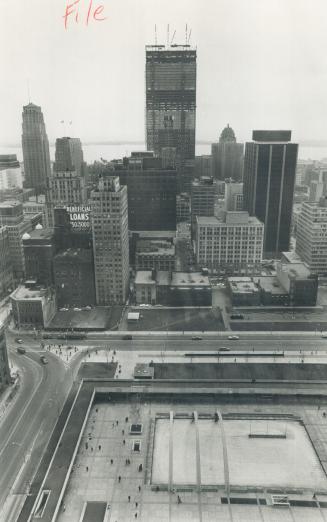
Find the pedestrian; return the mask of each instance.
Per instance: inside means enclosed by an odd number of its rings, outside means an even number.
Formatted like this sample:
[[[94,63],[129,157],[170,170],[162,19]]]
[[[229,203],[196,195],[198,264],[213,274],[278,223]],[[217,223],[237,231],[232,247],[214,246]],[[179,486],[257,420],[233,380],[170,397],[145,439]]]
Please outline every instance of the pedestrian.
[[[99,445],[98,449],[99,447],[99,451],[101,451],[101,445]]]
[[[131,498],[129,494],[128,498],[128,502],[130,502]]]
[[[128,465],[128,459],[125,460],[125,465]]]
[[[128,422],[128,417],[125,417],[125,422]]]
[[[91,447],[91,451],[93,452],[93,447]]]
[[[138,505],[138,502],[135,502],[135,506],[137,509]]]
[[[120,421],[116,420],[116,424],[118,427],[119,422]]]
[[[182,503],[181,497],[178,495],[177,498],[177,503],[180,504]]]
[[[86,441],[85,446],[86,451],[88,448],[88,444]]]
[[[118,481],[120,484],[121,480],[121,476],[118,476]]]
[[[135,520],[138,516],[138,515],[136,512],[134,516],[135,518]]]
[[[141,486],[139,484],[138,489],[139,493],[141,490]]]
[[[124,446],[126,442],[124,438],[123,441]]]
[[[122,435],[124,435],[124,428],[122,431]]]
[[[87,473],[89,469],[87,465],[86,467],[86,471]]]
[[[113,463],[113,459],[110,460],[112,466]]]
[[[142,463],[141,463],[138,468],[138,470],[140,473],[143,469],[143,467]]]

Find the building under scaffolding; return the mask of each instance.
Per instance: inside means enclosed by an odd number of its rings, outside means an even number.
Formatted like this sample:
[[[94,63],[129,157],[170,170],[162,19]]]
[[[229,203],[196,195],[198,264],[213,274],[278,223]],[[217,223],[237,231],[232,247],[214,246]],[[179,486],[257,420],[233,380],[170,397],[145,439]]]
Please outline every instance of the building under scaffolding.
[[[196,49],[187,44],[183,45],[173,45],[168,46],[162,45],[152,45],[146,46],[146,113],[147,149],[154,151],[157,155],[162,155],[162,149],[176,149],[175,160],[177,169],[180,174],[179,191],[188,190],[185,186],[185,171],[188,177],[192,177],[194,170],[195,144],[196,100]],[[189,168],[193,163],[193,169]]]

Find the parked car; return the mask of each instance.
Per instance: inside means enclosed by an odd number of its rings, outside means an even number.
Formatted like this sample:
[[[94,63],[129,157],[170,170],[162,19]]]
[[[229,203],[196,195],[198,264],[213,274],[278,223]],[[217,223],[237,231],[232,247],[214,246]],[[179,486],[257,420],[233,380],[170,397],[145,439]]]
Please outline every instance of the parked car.
[[[194,336],[193,335],[192,340],[202,340],[202,337],[198,336]]]
[[[19,338],[15,338],[15,342],[19,344],[23,344],[23,340]]]
[[[123,335],[122,338],[122,340],[131,340],[133,339],[132,335],[130,335],[126,334],[128,335]]]
[[[239,338],[239,336],[235,335],[232,335],[228,336],[228,339],[231,340],[238,340]]]
[[[220,346],[219,351],[230,351],[230,348],[228,347],[221,347]]]
[[[322,338],[327,338],[327,332],[323,332],[321,335]]]
[[[47,358],[43,355],[40,356],[40,362],[41,360],[42,364],[48,364],[48,362]]]
[[[17,349],[17,353],[21,354],[25,354],[26,353],[26,349],[23,347],[18,347]]]
[[[238,313],[231,314],[231,319],[244,319],[244,316],[242,314]]]

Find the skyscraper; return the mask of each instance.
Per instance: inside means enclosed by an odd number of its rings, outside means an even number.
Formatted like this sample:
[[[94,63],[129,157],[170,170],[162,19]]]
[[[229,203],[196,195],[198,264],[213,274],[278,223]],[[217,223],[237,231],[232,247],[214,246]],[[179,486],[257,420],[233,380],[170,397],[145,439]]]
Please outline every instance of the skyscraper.
[[[253,131],[253,142],[246,142],[244,166],[244,193],[243,208],[256,217],[265,224],[264,251],[266,257],[278,257],[281,252],[289,250],[291,220],[298,148],[298,144],[290,143],[292,131]]]
[[[183,169],[188,160],[194,160],[195,154],[196,91],[196,61],[197,55],[196,50],[189,45],[148,45],[146,49],[146,128],[147,150],[151,150],[161,156],[162,148],[176,148],[176,167],[183,178]]]
[[[79,177],[84,174],[84,163],[82,146],[80,138],[61,137],[56,139],[55,159],[54,170],[58,172],[68,171],[76,171]]]
[[[124,304],[127,298],[129,287],[129,254],[128,231],[128,218],[127,187],[120,185],[119,178],[115,176],[103,176],[98,183],[98,188],[91,192],[92,225],[93,245],[95,273],[96,300],[98,305]]]
[[[23,112],[22,116],[23,120],[22,129],[22,142],[25,178],[25,186],[29,188],[34,188],[37,194],[44,192],[47,185],[47,180],[51,174],[49,147],[48,137],[47,137],[43,115],[40,107],[32,103],[23,107]]]
[[[213,143],[211,148],[212,154],[212,174],[215,179],[224,181],[225,179],[230,178],[236,181],[242,181],[243,161],[243,143],[237,143],[235,134],[233,130],[229,125],[223,129],[218,143]]]

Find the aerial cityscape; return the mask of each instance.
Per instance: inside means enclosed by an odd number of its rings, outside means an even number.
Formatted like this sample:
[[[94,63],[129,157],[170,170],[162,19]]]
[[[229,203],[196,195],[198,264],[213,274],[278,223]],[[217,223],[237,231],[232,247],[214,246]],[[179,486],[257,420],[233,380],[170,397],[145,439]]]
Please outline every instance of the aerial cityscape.
[[[63,0],[57,8],[54,40],[38,47],[27,43],[31,69],[27,84],[12,85],[12,96],[3,101],[4,127],[1,131],[0,153],[0,522],[327,522],[327,154],[306,155],[306,149],[326,146],[319,121],[312,123],[295,108],[311,83],[311,79],[299,97],[291,90],[298,87],[286,71],[284,88],[280,92],[278,66],[273,80],[269,70],[275,59],[263,63],[260,49],[256,71],[251,73],[252,54],[248,56],[249,75],[266,75],[257,89],[267,88],[265,105],[240,84],[245,64],[233,54],[255,48],[265,32],[264,52],[282,48],[292,29],[290,50],[315,20],[317,42],[321,42],[327,8],[312,13],[306,0],[278,2],[250,0],[248,13],[241,0],[211,2],[202,20],[196,2],[176,1],[176,22],[158,25],[166,9],[162,0],[154,0],[154,12],[148,13],[146,0],[140,0],[140,11],[126,0],[131,17],[135,16],[135,32],[109,52],[103,78],[110,69],[112,114],[100,117],[104,79],[95,75],[91,60],[80,75],[82,31],[87,31],[87,45],[102,41],[117,21],[117,0],[101,3]],[[33,77],[42,55],[45,71],[51,64],[51,46],[58,34],[62,43],[61,61],[72,73],[62,80],[72,103],[75,95],[84,123],[69,110],[57,88],[60,71],[53,67],[53,86],[49,95],[45,79]],[[222,44],[232,40],[223,26],[233,22],[233,8],[239,8],[235,28],[260,19],[257,36],[246,28],[247,41],[235,35],[235,48]],[[215,78],[226,75],[226,56],[230,56],[230,80],[222,98]],[[315,73],[315,55],[309,43],[306,48],[308,76]],[[220,25],[216,36],[205,32],[214,12]],[[297,52],[288,50],[279,60],[296,65]],[[150,39],[141,29],[157,15]],[[310,100],[314,117],[320,93],[319,87]],[[79,81],[92,100],[78,97]],[[64,52],[76,36],[76,54]],[[41,0],[32,0],[32,12],[35,16]],[[293,28],[290,9],[299,6]],[[166,0],[170,17],[175,10],[172,0]],[[326,85],[327,61],[320,58]],[[242,93],[240,102],[235,102],[235,87]],[[216,89],[213,102],[209,71]],[[285,110],[285,96],[294,110]],[[240,109],[247,93],[248,107]],[[17,60],[13,41],[13,64]]]

